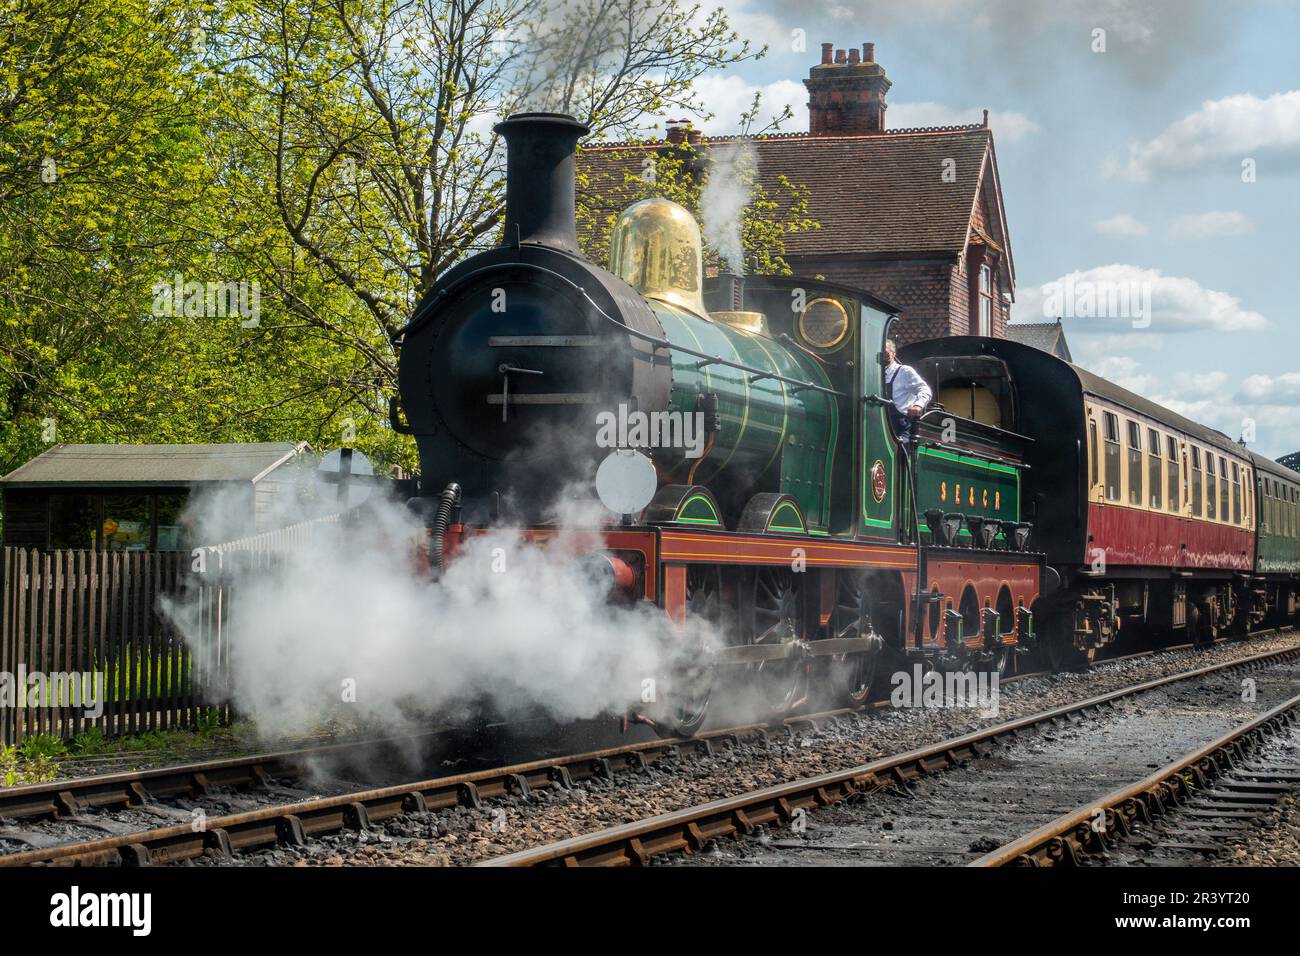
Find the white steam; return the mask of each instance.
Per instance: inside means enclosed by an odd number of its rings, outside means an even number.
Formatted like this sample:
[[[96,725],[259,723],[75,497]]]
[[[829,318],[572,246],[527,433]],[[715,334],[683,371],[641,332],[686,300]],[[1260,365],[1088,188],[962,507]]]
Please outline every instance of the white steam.
[[[744,274],[744,252],[742,242],[743,215],[752,198],[752,186],[757,159],[749,142],[742,142],[712,148],[708,176],[702,191],[700,200],[703,233],[708,244],[726,264],[730,271]]]
[[[245,562],[228,554],[223,561],[230,595],[222,640],[230,642],[228,699],[266,735],[296,734],[332,718],[372,725],[434,715],[454,717],[470,705],[487,704],[504,717],[541,711],[561,722],[638,708],[648,685],[662,701],[670,663],[667,648],[699,648],[700,635],[675,634],[659,609],[646,604],[611,606],[599,581],[572,557],[592,549],[597,540],[586,531],[562,530],[544,546],[529,543],[513,531],[495,531],[470,539],[437,585],[416,570],[415,554],[424,530],[401,505],[379,502],[367,506],[366,526],[318,525],[311,543],[276,561],[271,569],[233,571]],[[192,644],[213,640],[197,592],[163,607]],[[561,527],[592,527],[589,518],[568,508]],[[200,526],[222,526],[220,515],[205,514]],[[229,508],[229,501],[212,500],[207,510]]]

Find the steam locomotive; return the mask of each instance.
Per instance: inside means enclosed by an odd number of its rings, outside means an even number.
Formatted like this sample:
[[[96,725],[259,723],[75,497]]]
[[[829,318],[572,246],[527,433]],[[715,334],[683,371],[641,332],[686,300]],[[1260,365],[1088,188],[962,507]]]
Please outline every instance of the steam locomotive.
[[[506,211],[501,245],[455,266],[425,295],[399,337],[399,393],[391,409],[393,428],[414,435],[420,458],[419,494],[410,503],[424,516],[435,574],[470,536],[497,525],[522,528],[539,541],[557,532],[553,504],[574,496],[609,503],[592,554],[615,599],[656,603],[671,622],[704,621],[715,639],[649,720],[665,733],[690,734],[703,725],[715,687],[737,680],[753,688],[775,715],[817,703],[866,701],[883,661],[1011,672],[1019,655],[1042,643],[1060,667],[1083,662],[1136,620],[1201,636],[1295,616],[1297,588],[1296,492],[1300,476],[1044,353],[998,339],[954,338],[913,346],[904,357],[929,379],[937,398],[908,445],[899,444],[886,411],[882,347],[899,310],[868,292],[808,278],[705,276],[699,227],[685,208],[658,198],[624,210],[613,228],[608,272],[580,255],[575,222],[575,147],[587,128],[564,114],[523,113],[497,124],[507,146]],[[1114,484],[1110,416],[1179,440],[1178,452],[1215,462],[1215,484],[1195,493],[1219,504],[1218,474],[1233,475],[1227,507],[1194,519],[1190,492],[1170,511],[1112,498],[1133,465],[1121,452]],[[635,418],[697,424],[703,439],[614,448],[599,421]],[[1251,482],[1278,492],[1266,523],[1263,497],[1241,514]],[[1243,518],[1209,529],[1217,514]],[[1176,482],[1193,480],[1190,462]]]

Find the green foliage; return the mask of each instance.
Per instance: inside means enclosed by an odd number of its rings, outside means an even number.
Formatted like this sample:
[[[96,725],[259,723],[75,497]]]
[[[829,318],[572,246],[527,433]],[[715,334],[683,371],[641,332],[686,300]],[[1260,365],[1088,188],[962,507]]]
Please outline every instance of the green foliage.
[[[704,73],[762,55],[738,37],[722,10],[704,11],[683,0],[445,0],[351,0],[344,4],[284,0],[5,0],[0,18],[0,474],[57,442],[188,442],[305,440],[317,447],[338,446],[349,423],[357,445],[382,465],[412,467],[414,445],[389,427],[386,405],[397,381],[392,337],[440,274],[496,239],[502,214],[504,156],[491,121],[521,107],[574,111],[602,137],[627,137],[667,112],[701,110],[693,82]],[[796,188],[779,197],[756,196],[744,237],[767,271],[781,271],[780,236],[807,223]],[[256,320],[187,293],[175,304],[167,298],[178,277],[181,283],[245,283],[258,290]]]
[[[76,734],[68,742],[68,752],[77,756],[92,756],[104,753],[109,749],[109,743],[105,737],[101,728],[94,727]]]
[[[745,137],[723,147],[685,144],[651,151],[643,148],[609,149],[594,174],[592,164],[580,164],[578,217],[584,255],[605,266],[608,262],[610,232],[620,213],[631,204],[647,198],[666,198],[683,206],[703,222],[702,198],[710,178],[714,154],[725,148],[739,153],[729,170],[750,198],[741,216],[741,241],[748,271],[770,275],[788,275],[792,272],[784,256],[786,235],[821,227],[808,216],[808,188],[779,176],[776,191],[771,193],[759,180],[757,168],[747,150]],[[710,248],[706,234],[705,245],[706,265],[717,267],[718,251]],[[618,170],[611,179],[609,169]]]
[[[18,746],[18,754],[23,760],[31,761],[42,757],[51,758],[63,756],[67,754],[67,748],[62,739],[51,735],[39,734],[25,737]]]

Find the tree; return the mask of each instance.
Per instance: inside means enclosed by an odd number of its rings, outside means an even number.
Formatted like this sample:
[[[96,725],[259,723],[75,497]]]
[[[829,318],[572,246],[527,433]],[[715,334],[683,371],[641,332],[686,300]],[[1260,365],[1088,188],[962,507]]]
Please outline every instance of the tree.
[[[771,191],[760,182],[751,136],[742,136],[724,142],[665,144],[651,150],[643,146],[613,147],[586,154],[579,166],[579,231],[583,253],[597,263],[607,264],[611,231],[618,216],[627,206],[646,198],[667,198],[689,209],[702,224],[707,268],[781,275],[792,273],[784,257],[786,235],[821,227],[808,216],[808,188],[781,175]],[[713,213],[708,202],[711,186],[742,197]]]
[[[214,64],[229,144],[240,151],[235,192],[256,227],[244,230],[235,245],[281,306],[281,327],[308,331],[350,355],[351,373],[334,383],[378,422],[397,374],[389,338],[406,322],[417,300],[450,266],[492,242],[503,217],[503,147],[491,128],[494,120],[523,107],[573,111],[600,135],[624,134],[660,109],[694,105],[693,81],[705,72],[758,55],[736,37],[721,10],[705,15],[677,0],[558,0],[547,8],[522,0],[253,0],[229,8]]]

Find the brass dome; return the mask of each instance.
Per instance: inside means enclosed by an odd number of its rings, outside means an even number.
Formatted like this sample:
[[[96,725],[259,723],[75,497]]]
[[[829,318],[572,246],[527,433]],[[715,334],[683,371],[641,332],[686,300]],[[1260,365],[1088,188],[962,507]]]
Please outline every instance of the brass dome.
[[[701,235],[699,225],[689,211],[677,203],[661,198],[651,198],[635,203],[624,210],[614,225],[611,235],[610,270],[625,280],[644,296],[676,306],[703,318],[708,317],[702,298],[703,261]]]

